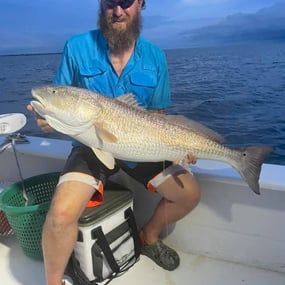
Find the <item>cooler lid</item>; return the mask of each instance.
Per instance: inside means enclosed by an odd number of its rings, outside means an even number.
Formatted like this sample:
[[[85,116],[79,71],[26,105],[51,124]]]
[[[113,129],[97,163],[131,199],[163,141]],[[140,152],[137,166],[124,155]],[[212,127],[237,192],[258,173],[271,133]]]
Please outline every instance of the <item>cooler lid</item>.
[[[111,215],[130,203],[132,201],[133,197],[132,191],[128,189],[122,187],[121,185],[113,183],[108,183],[105,188],[104,193],[104,197],[102,205],[91,208],[86,208],[81,216],[79,220],[79,226],[87,227],[88,226],[98,222],[102,220],[106,217]]]

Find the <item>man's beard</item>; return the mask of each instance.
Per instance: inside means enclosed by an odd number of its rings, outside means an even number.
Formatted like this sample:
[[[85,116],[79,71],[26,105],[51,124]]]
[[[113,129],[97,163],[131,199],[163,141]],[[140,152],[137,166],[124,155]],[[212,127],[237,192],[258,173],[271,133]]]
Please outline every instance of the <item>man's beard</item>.
[[[126,29],[122,30],[118,29],[114,29],[112,25],[112,17],[108,18],[105,16],[103,12],[99,13],[98,23],[99,27],[107,41],[110,49],[114,53],[119,54],[130,49],[133,45],[138,37],[141,31],[141,22],[142,22],[140,13],[138,13],[131,23],[129,21],[126,26]]]

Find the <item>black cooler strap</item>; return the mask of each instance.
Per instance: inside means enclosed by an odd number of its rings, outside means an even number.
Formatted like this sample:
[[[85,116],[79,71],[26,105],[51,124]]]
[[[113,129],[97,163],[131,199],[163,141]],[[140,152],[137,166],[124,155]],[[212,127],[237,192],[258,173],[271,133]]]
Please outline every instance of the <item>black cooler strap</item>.
[[[131,230],[131,233],[133,237],[134,243],[134,248],[136,261],[140,255],[141,251],[141,245],[136,223],[134,214],[131,208],[128,208],[125,212],[125,218],[127,218],[128,223]]]
[[[113,255],[113,253],[103,232],[101,227],[97,227],[97,228],[93,230],[92,235],[97,238],[97,243],[104,253],[109,265],[113,271],[117,273],[120,272],[120,268],[117,263]]]

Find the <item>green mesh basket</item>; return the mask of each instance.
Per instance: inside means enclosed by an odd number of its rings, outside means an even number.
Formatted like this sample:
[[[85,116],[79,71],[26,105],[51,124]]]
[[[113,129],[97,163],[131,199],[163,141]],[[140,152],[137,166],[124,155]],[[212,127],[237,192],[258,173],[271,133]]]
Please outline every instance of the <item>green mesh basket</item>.
[[[42,229],[51,200],[52,197],[59,178],[59,172],[54,173],[49,173],[36,176],[25,179],[23,182],[18,182],[7,187],[0,195],[0,207],[5,213],[10,225],[14,231],[17,238],[22,249],[26,255],[35,259],[42,259],[41,239]],[[23,183],[24,185],[25,191],[28,197],[28,205],[25,205],[26,201],[23,195]]]

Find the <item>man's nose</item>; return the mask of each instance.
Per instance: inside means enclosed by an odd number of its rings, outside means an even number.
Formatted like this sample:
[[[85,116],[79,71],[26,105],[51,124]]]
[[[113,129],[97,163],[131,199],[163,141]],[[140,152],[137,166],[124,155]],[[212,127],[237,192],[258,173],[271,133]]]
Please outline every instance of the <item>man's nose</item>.
[[[117,16],[118,17],[122,15],[123,14],[123,10],[120,5],[116,5],[113,10],[113,14]]]

